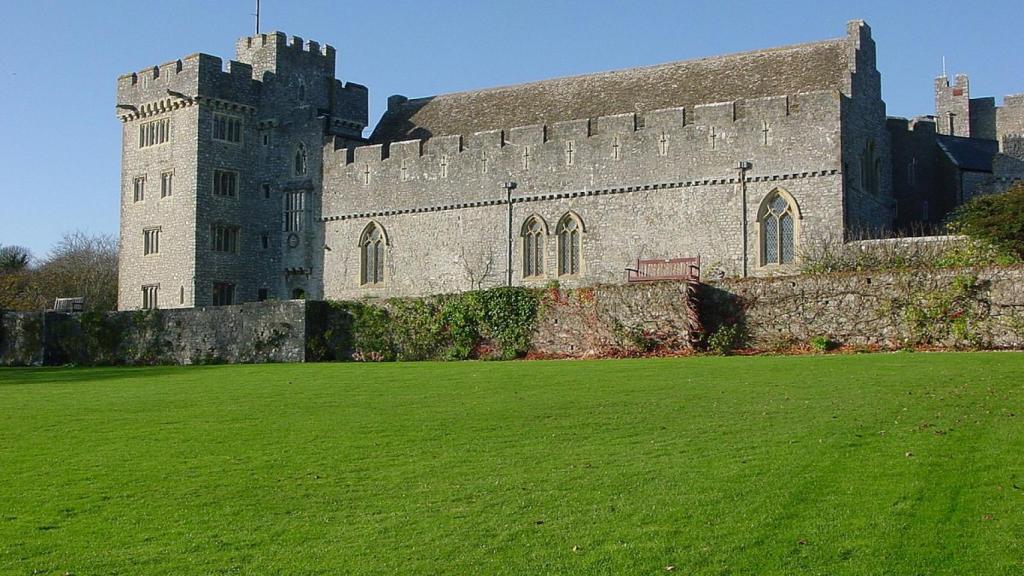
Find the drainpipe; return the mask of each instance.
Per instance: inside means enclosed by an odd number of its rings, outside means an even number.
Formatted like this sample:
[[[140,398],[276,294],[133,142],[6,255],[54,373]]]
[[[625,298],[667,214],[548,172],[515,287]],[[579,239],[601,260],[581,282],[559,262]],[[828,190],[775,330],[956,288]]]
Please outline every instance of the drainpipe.
[[[512,229],[513,223],[512,191],[518,186],[514,181],[506,181],[503,185],[506,191],[507,217],[507,286],[512,287],[513,275],[512,264],[514,241]]]
[[[748,277],[748,255],[749,251],[748,244],[747,189],[747,183],[746,172],[752,168],[752,163],[745,161],[738,162],[741,199],[741,224],[742,246],[742,277]]]

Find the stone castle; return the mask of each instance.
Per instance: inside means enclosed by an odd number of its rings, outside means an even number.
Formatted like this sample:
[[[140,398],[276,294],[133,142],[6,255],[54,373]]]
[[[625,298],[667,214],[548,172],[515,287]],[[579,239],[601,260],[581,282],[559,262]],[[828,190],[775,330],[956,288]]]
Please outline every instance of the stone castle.
[[[387,111],[368,138],[368,90],[335,78],[335,49],[276,32],[240,39],[233,62],[200,53],[118,78],[117,111],[123,125],[119,302],[120,309],[193,307],[276,299],[340,299],[423,295],[506,285],[542,286],[556,280],[564,287],[621,282],[637,260],[701,257],[703,275],[758,276],[795,271],[802,244],[813,238],[845,239],[863,231],[882,231],[938,223],[955,205],[975,194],[1004,189],[1024,174],[1024,96],[1007,97],[1001,108],[991,98],[971,99],[967,77],[937,79],[935,115],[910,120],[887,118],[870,27],[854,20],[842,38],[775,49],[417,99],[390,96]]]

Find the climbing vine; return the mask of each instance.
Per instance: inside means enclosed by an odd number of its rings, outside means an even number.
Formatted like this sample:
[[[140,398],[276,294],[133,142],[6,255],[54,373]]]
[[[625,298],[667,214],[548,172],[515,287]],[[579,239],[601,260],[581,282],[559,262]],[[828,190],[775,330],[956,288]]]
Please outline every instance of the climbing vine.
[[[903,318],[910,329],[911,339],[909,345],[951,344],[958,347],[980,347],[983,343],[979,327],[988,315],[986,304],[980,297],[982,287],[976,275],[966,274],[956,276],[948,286],[918,294],[916,298],[912,298],[899,304],[895,309],[902,309]]]
[[[352,359],[368,361],[417,360],[457,360],[475,358],[496,358],[509,359],[522,356],[527,350],[540,312],[540,294],[535,290],[517,287],[503,287],[424,299],[393,299],[378,303],[348,301],[328,303],[321,313],[319,335],[311,338],[309,345],[310,356],[315,359],[331,360]]]

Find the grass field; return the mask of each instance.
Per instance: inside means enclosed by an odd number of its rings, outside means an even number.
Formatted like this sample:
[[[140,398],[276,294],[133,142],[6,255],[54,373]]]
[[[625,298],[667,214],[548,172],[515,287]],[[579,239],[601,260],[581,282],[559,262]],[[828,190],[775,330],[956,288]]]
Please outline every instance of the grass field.
[[[941,354],[904,353],[883,355],[431,364],[338,364],[90,369],[0,369],[0,574],[254,574],[753,574],[1018,575],[1024,573],[1024,355],[1013,353]]]

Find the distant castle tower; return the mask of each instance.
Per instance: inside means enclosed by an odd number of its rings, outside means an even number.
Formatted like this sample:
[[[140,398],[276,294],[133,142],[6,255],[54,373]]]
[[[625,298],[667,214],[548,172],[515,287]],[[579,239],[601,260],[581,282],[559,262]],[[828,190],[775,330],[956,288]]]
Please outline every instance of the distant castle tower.
[[[147,307],[173,308],[299,297],[320,298],[324,241],[317,223],[321,213],[321,160],[325,140],[359,143],[368,118],[367,88],[335,79],[335,48],[272,32],[239,40],[236,61],[229,62],[226,71],[219,57],[199,54],[118,78],[117,107],[123,126],[119,309]]]
[[[970,98],[970,82],[967,74],[957,74],[952,84],[947,76],[941,76],[935,79],[935,109],[937,133],[943,135],[996,140],[996,107],[994,98]]]

